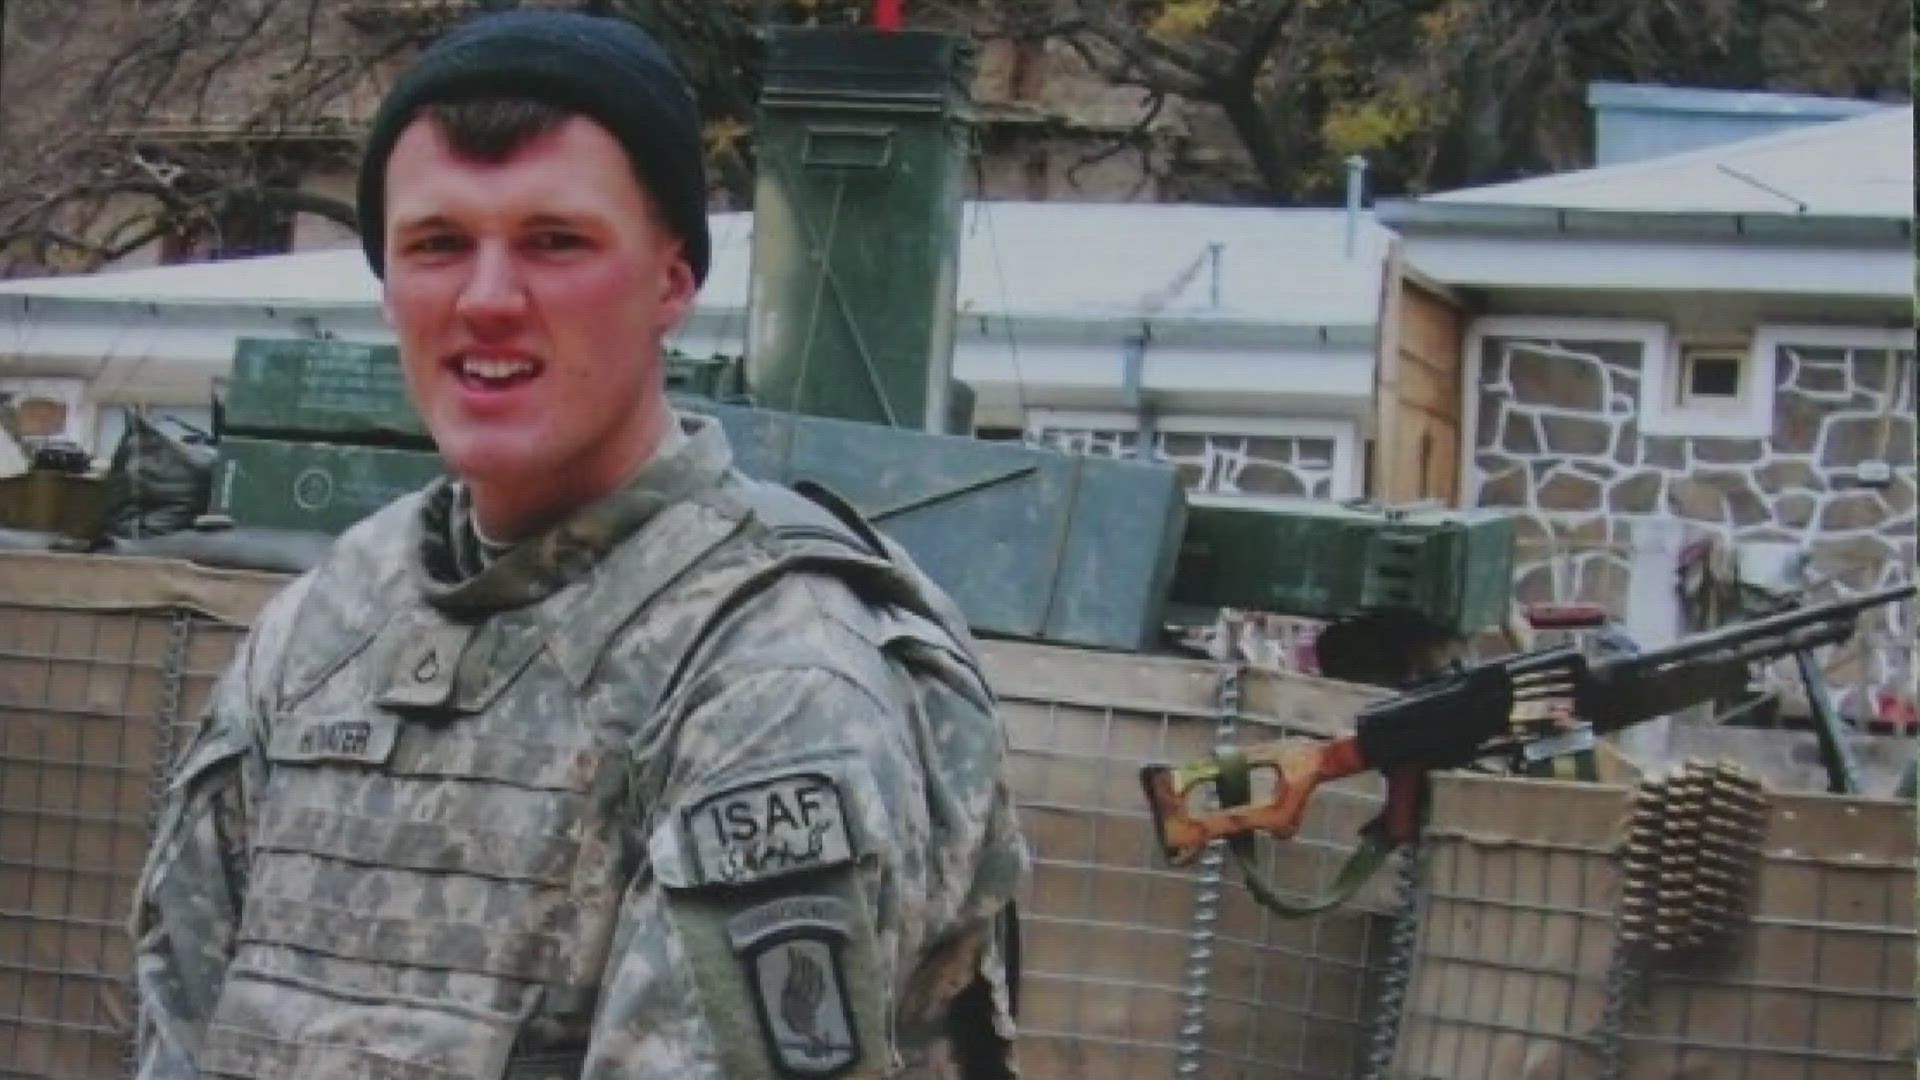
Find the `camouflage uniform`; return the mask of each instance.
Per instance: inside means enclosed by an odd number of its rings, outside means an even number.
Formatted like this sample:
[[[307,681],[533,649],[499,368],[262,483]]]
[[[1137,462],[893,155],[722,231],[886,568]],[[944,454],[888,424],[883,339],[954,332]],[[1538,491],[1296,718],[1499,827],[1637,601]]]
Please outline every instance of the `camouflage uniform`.
[[[345,534],[328,560],[271,601],[218,686],[202,731],[183,755],[136,900],[137,977],[149,1024],[140,1075],[398,1079],[943,1075],[981,1032],[956,1038],[956,993],[984,1008],[987,1041],[1011,1037],[997,924],[1027,860],[1001,776],[1004,736],[958,613],[891,542],[792,493],[739,475],[717,423],[689,417],[690,437],[657,456],[624,490],[463,576],[459,486],[441,483],[401,500]]]

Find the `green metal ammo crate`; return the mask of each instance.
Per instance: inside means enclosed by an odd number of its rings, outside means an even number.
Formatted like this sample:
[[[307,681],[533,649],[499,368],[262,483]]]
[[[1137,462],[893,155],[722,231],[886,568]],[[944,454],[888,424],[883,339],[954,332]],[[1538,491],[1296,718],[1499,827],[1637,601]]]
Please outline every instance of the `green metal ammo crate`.
[[[1382,508],[1308,500],[1284,500],[1253,506],[1195,497],[1188,513],[1188,527],[1172,589],[1172,600],[1182,604],[1260,610],[1326,620],[1380,612],[1412,613],[1452,633],[1470,634],[1502,622],[1511,599],[1514,531],[1511,517],[1498,511]]]
[[[683,396],[726,402],[736,401],[747,395],[742,358],[725,356],[695,357],[669,351],[664,357],[664,385],[669,394],[676,399]]]
[[[241,339],[238,344],[223,402],[222,431],[245,436],[375,443],[426,448],[432,445],[427,429],[407,399],[397,346],[303,339]]]
[[[900,545],[952,597],[975,629],[988,634],[1099,648],[1148,649],[1159,645],[1166,594],[1184,522],[1185,496],[1176,469],[1162,463],[1071,455],[1021,444],[992,442],[706,402],[682,401],[682,408],[715,416],[725,429],[741,472],[777,483],[815,480],[845,498]]]
[[[440,458],[434,452],[334,444],[291,442],[229,436],[221,441],[213,488],[213,509],[241,526],[306,530],[336,535],[402,495],[421,487],[445,472]]]
[[[749,326],[748,381],[755,402],[767,408],[953,434],[950,401],[961,202],[967,175],[974,49],[964,37],[932,31],[875,32],[866,28],[775,28],[770,31],[765,86],[756,134],[758,162],[753,249],[756,313]]]

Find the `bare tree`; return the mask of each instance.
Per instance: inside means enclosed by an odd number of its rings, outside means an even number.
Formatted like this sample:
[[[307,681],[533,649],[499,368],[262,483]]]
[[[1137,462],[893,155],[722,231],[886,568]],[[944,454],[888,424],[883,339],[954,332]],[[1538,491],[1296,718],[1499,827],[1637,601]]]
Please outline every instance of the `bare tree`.
[[[519,6],[511,0],[84,0],[12,0],[0,77],[1,127],[11,148],[0,168],[0,272],[82,271],[112,263],[157,241],[229,255],[247,251],[248,233],[284,231],[290,216],[315,215],[355,231],[352,203],[301,184],[315,172],[349,173],[362,131],[396,62],[445,26],[482,8]],[[539,6],[580,7],[634,19],[665,38],[699,92],[717,186],[739,205],[751,198],[750,137],[768,24],[860,23],[872,5],[862,0],[537,0]]]
[[[1367,155],[1377,191],[1415,192],[1582,165],[1589,141],[1585,86],[1596,79],[1852,94],[1910,93],[1908,11],[1890,0],[1271,0],[909,0],[912,23],[1019,42],[1024,56],[1063,44],[1096,79],[1141,92],[1135,128],[1114,134],[1109,116],[1089,158],[1153,144],[1143,133],[1170,114],[1192,129],[1201,153],[1175,163],[1143,150],[1142,162],[1174,197],[1317,203],[1338,197],[1347,154]],[[457,17],[507,0],[7,0],[0,8],[0,272],[63,272],[101,267],[158,242],[172,249],[231,255],[274,243],[292,220],[315,216],[353,232],[353,209],[342,187],[310,183],[315,174],[349,175],[362,130],[396,62]],[[722,205],[749,206],[753,180],[752,136],[770,24],[852,24],[867,20],[871,0],[573,0],[573,5],[634,19],[667,40],[699,95],[716,194]]]
[[[727,204],[743,208],[751,203],[754,172],[752,131],[763,86],[768,32],[774,26],[855,26],[868,24],[874,5],[872,0],[602,0],[598,7],[631,19],[658,36],[677,59],[698,97],[703,114],[708,155],[718,197]],[[909,3],[915,28],[957,30],[981,41],[1022,33],[1043,33],[1049,21],[1032,16],[1047,0],[923,0]]]
[[[316,0],[174,0],[166,4],[16,2],[8,20],[5,132],[11,151],[0,166],[0,246],[10,270],[72,271],[108,264],[157,241],[232,253],[245,249],[248,238],[230,233],[283,231],[294,214],[319,215],[351,231],[355,224],[351,203],[301,187],[303,176],[346,168],[387,65],[459,8],[416,8],[409,18],[384,18],[381,4],[344,5]]]
[[[1858,94],[1905,90],[1909,43],[1902,29],[1906,6],[1885,0],[1530,0],[1071,0],[1071,11],[1049,30],[1067,39],[1106,78],[1223,119],[1240,151],[1234,181],[1243,197],[1265,202],[1317,201],[1334,193],[1346,154],[1365,153],[1381,188],[1414,192],[1584,165],[1590,136],[1585,87],[1600,79],[1729,88]]]

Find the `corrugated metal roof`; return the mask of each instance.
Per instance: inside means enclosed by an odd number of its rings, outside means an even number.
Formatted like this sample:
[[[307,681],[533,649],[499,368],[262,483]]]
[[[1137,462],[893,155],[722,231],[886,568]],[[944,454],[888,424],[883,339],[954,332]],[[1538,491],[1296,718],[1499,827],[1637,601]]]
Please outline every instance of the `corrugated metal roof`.
[[[1914,219],[1912,106],[1886,107],[1871,114],[1649,160],[1437,194],[1418,201],[1425,203],[1502,205],[1577,210],[1671,213],[1777,214]]]
[[[1672,115],[1687,114],[1770,116],[1807,120],[1828,120],[1852,117],[1889,108],[1891,103],[1861,99],[1764,91],[1750,91],[1597,81],[1589,83],[1586,101],[1596,112],[1611,109],[1627,109]]]
[[[1246,208],[1172,204],[969,202],[964,209],[957,305],[961,314],[1077,318],[1162,318],[1294,326],[1370,326],[1377,321],[1383,262],[1391,234],[1364,212],[1356,223],[1356,257],[1345,257],[1347,221],[1343,210]],[[52,278],[0,281],[0,296],[42,297],[130,304],[367,308],[379,305],[380,288],[357,247],[228,261]],[[710,311],[744,308],[750,267],[751,213],[713,214],[714,263],[698,307]],[[1217,285],[1208,253],[1212,243],[1221,244]]]
[[[1594,118],[1594,166],[1608,166],[1652,159],[1881,111],[1888,102],[1782,93],[1598,82],[1590,84],[1587,99]]]

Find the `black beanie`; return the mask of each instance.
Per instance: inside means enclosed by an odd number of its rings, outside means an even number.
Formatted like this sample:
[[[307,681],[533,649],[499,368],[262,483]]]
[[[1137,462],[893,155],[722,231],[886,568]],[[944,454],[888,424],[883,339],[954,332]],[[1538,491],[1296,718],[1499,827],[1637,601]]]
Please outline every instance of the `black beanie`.
[[[456,27],[427,48],[387,95],[372,124],[358,176],[357,209],[364,249],[375,276],[384,277],[384,187],[387,161],[401,132],[424,105],[486,91],[529,97],[597,120],[621,143],[668,225],[681,241],[697,283],[705,280],[710,254],[700,120],[692,93],[659,43],[630,21],[551,10],[515,10],[487,14]]]

